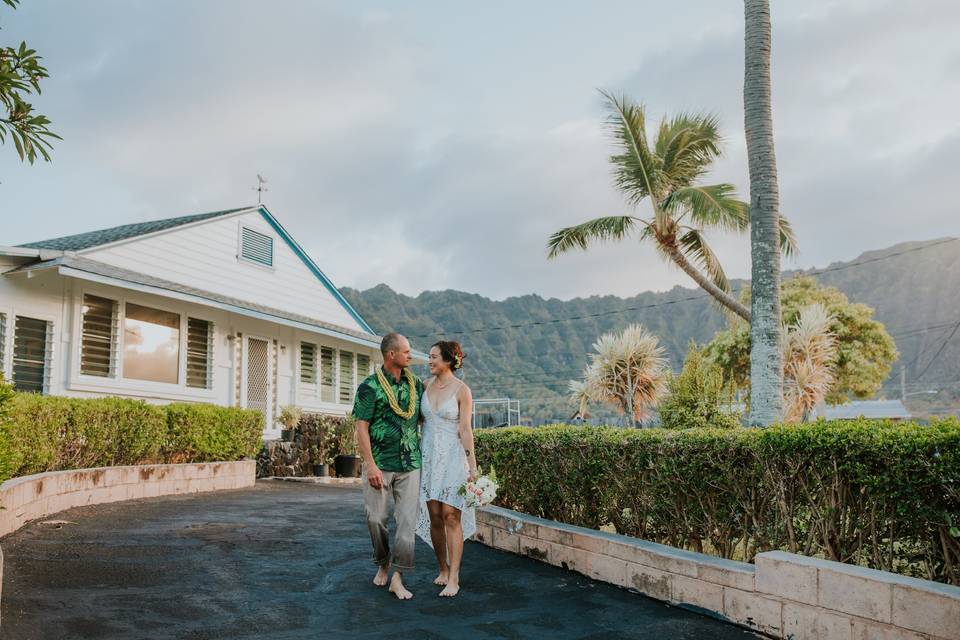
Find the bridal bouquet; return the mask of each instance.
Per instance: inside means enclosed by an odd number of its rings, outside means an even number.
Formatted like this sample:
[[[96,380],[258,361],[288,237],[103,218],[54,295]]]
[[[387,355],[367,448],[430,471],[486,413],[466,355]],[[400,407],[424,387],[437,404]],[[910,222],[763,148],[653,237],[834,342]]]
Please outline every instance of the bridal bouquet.
[[[496,498],[498,486],[496,479],[495,471],[492,469],[490,475],[482,475],[472,482],[466,482],[458,489],[458,494],[465,497],[465,505],[469,508],[482,507],[488,505]]]

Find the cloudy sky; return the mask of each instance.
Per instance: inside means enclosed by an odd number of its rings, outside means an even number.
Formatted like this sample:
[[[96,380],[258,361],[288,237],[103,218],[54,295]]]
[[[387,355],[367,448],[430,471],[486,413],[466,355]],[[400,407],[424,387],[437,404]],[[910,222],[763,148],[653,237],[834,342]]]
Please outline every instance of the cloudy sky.
[[[338,284],[364,288],[383,282],[404,293],[454,288],[499,298],[528,293],[565,298],[609,293],[626,295],[690,284],[683,274],[661,263],[651,248],[631,241],[546,261],[544,244],[551,231],[593,217],[627,211],[610,178],[599,88],[622,92],[647,104],[653,115],[706,109],[720,115],[727,151],[710,178],[734,183],[747,200],[748,187],[742,123],[742,3],[738,0],[533,2],[113,1],[61,2],[26,0],[17,12],[0,6],[0,44],[24,38],[45,57],[51,76],[35,103],[62,136],[51,164],[21,165],[11,145],[0,148],[0,244],[13,244],[131,222],[228,208],[255,202],[255,173],[269,179],[265,202]],[[783,209],[799,233],[802,255],[786,266],[821,266],[898,242],[960,234],[954,188],[960,155],[960,39],[960,4],[953,0],[774,0],[774,117]],[[749,274],[748,245],[743,239],[714,235],[714,244],[732,277]]]

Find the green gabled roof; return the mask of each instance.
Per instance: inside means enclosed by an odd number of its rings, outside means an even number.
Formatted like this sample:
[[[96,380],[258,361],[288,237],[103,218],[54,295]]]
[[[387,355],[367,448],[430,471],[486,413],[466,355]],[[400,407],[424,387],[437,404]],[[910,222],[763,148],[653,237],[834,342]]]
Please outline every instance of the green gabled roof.
[[[22,244],[17,246],[27,248],[57,250],[62,251],[79,251],[107,244],[169,229],[188,224],[252,209],[256,207],[243,207],[228,210],[170,218],[145,222],[122,225],[106,229]]]

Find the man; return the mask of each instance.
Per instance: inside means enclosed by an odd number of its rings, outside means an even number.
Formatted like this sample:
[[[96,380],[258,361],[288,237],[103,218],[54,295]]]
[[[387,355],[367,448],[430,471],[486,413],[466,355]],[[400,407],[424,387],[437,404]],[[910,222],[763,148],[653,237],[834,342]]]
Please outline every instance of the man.
[[[364,502],[373,549],[373,560],[379,569],[373,581],[376,586],[386,586],[391,565],[394,571],[389,581],[389,590],[401,600],[411,599],[413,594],[403,585],[402,573],[411,571],[413,567],[416,523],[419,499],[421,455],[418,425],[423,384],[407,367],[413,361],[409,341],[401,334],[391,333],[382,338],[381,347],[384,364],[361,383],[357,390],[353,413],[355,418],[358,447],[363,460],[366,482],[364,486]],[[393,552],[389,544],[387,526],[390,496],[393,497],[396,529]]]

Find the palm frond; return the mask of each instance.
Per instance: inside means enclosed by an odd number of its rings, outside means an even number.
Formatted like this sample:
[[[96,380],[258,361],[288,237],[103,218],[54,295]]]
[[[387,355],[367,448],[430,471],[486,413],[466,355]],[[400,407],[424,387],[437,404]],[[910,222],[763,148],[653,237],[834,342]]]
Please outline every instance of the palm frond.
[[[625,195],[629,204],[636,205],[647,197],[656,197],[660,190],[658,176],[660,170],[658,157],[651,153],[646,135],[646,117],[644,105],[632,103],[626,96],[619,96],[600,90],[607,102],[609,111],[607,124],[615,139],[621,148],[621,152],[610,157],[610,162],[614,166],[615,184]]]
[[[730,286],[719,259],[706,242],[701,232],[695,229],[690,229],[678,239],[682,251],[689,259],[703,269],[717,287],[725,292],[730,293]]]
[[[681,188],[689,185],[708,170],[710,164],[721,155],[721,139],[717,117],[710,114],[680,114],[661,125],[655,147],[657,154],[662,160],[661,166],[664,177],[672,188]]]
[[[572,249],[586,249],[590,241],[619,240],[628,235],[635,225],[638,219],[631,216],[608,216],[594,219],[576,226],[568,227],[560,230],[551,235],[547,245],[549,258],[553,258]]]
[[[792,226],[786,218],[781,215],[779,218],[780,240],[781,250],[782,254],[787,257],[795,257],[799,251],[796,238]]]
[[[680,188],[672,192],[662,203],[663,209],[682,210],[689,213],[691,221],[701,227],[708,228],[717,228],[728,231],[743,232],[749,228],[749,204],[736,198],[736,191],[733,185],[722,183],[708,186],[691,186]]]

